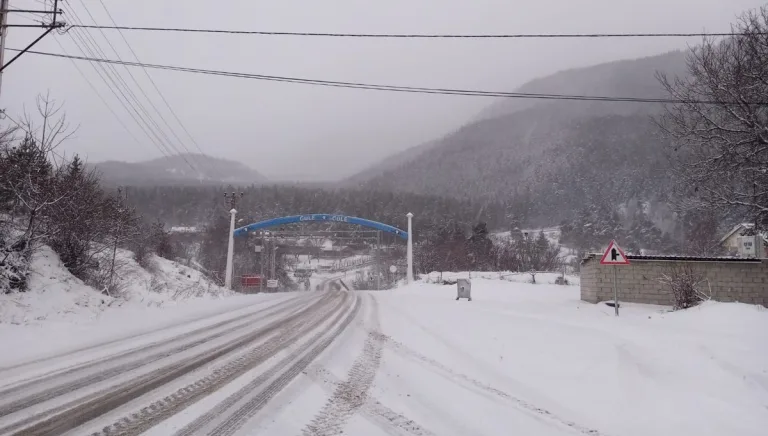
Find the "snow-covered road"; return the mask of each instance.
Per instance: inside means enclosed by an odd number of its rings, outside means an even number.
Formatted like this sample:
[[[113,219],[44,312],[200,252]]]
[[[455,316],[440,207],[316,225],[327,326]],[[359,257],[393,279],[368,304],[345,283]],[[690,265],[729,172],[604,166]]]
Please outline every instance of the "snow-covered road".
[[[578,287],[474,279],[472,302],[455,300],[455,287],[423,284],[382,292],[313,292],[259,295],[243,298],[236,310],[224,300],[205,317],[173,323],[140,335],[125,331],[122,339],[96,344],[83,341],[56,356],[26,358],[30,362],[0,360],[0,434],[201,435],[510,435],[581,435],[606,436],[764,434],[768,415],[768,310],[750,305],[709,303],[684,312],[671,313],[660,307],[627,304],[617,319],[612,308],[578,301]]]
[[[230,434],[242,425],[242,417],[254,413],[314,358],[352,321],[360,306],[355,294],[344,292],[284,294],[277,298],[259,299],[248,307],[215,316],[199,325],[187,323],[152,333],[84,348],[57,356],[36,360],[31,363],[10,365],[0,370],[0,434],[99,434],[122,435],[140,434],[184,410],[244,376],[259,375],[248,384],[236,384],[240,389],[214,408],[215,414],[204,414],[180,429],[183,434],[211,431],[216,434]],[[235,400],[247,400],[244,405]]]

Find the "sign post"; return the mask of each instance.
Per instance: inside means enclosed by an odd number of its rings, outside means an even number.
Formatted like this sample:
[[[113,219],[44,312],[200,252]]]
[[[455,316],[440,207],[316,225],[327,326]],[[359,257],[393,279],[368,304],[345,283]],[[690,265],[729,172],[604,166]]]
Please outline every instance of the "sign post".
[[[612,265],[613,275],[614,306],[615,310],[615,315],[619,317],[618,287],[617,284],[617,279],[616,266],[621,265],[628,265],[630,264],[629,260],[623,251],[618,245],[615,240],[612,240],[603,255],[600,262],[601,265]]]

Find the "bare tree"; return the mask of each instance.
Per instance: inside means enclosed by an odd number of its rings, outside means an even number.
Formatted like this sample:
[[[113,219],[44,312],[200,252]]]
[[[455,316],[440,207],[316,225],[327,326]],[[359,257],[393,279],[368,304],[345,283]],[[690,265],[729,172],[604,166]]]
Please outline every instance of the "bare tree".
[[[27,114],[25,114],[24,129],[35,137],[42,147],[50,153],[50,158],[55,162],[58,155],[55,151],[62,143],[73,136],[76,132],[77,128],[71,128],[67,120],[66,114],[63,110],[63,104],[59,104],[51,97],[49,92],[45,95],[38,95],[36,99],[36,108],[41,122],[41,126],[37,128],[37,123]]]
[[[683,266],[670,268],[667,272],[663,273],[657,280],[669,289],[673,296],[674,302],[673,310],[687,309],[711,298],[711,290],[708,282],[702,275],[697,273],[689,266]],[[706,288],[704,287],[706,281]]]
[[[768,5],[759,10],[745,13],[731,29],[736,35],[723,40],[705,38],[700,45],[692,49],[687,59],[688,77],[671,79],[659,74],[659,79],[676,103],[669,105],[659,123],[665,133],[673,139],[673,166],[682,199],[680,206],[682,210],[704,210],[710,208],[734,211],[762,226],[768,225]]]
[[[0,199],[5,204],[10,201],[10,210],[12,215],[21,214],[25,216],[25,230],[23,238],[31,246],[36,240],[49,236],[48,232],[40,231],[45,223],[42,218],[46,211],[71,196],[74,191],[72,187],[56,183],[56,179],[61,173],[60,165],[64,158],[55,159],[59,156],[55,149],[74,133],[67,122],[65,113],[61,112],[62,106],[57,104],[49,95],[39,95],[36,100],[37,117],[25,113],[23,122],[16,127],[24,132],[23,138],[18,146],[12,146],[13,141],[6,141],[0,149],[1,172],[0,177]],[[3,133],[3,139],[11,139],[13,134]],[[38,118],[42,124],[39,128],[34,118]]]
[[[515,244],[519,260],[519,270],[527,272],[531,275],[531,282],[536,284],[535,277],[538,272],[547,271],[553,272],[561,269],[563,264],[560,255],[560,250],[558,246],[549,242],[542,231],[535,240],[532,236],[525,236]]]

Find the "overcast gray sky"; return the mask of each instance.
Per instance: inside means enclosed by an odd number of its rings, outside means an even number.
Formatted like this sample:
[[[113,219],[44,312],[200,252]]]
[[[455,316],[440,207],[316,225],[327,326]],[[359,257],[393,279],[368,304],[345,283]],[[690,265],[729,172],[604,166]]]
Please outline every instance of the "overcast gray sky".
[[[347,176],[385,156],[442,135],[460,126],[493,101],[486,98],[406,94],[331,88],[150,70],[150,74],[206,154],[241,161],[273,179],[330,180]],[[680,38],[557,40],[429,40],[349,39],[135,32],[123,32],[143,62],[282,76],[416,86],[512,90],[528,80],[564,69],[615,60],[656,54],[697,42]],[[763,5],[760,0],[326,0],[320,1],[262,0],[102,0],[120,25],[293,31],[389,33],[472,33],[723,32],[741,11]],[[33,106],[35,95],[48,89],[53,97],[65,104],[69,119],[80,126],[76,136],[62,147],[69,153],[80,153],[93,162],[111,159],[134,161],[161,156],[122,108],[89,64],[80,62],[80,68],[141,142],[136,144],[68,60],[28,54],[9,67],[3,77],[0,105],[13,115]],[[90,21],[86,7],[100,24],[110,24],[99,0],[67,0],[64,7],[73,9],[84,21]],[[70,35],[49,36],[35,48],[42,51],[61,52],[56,39],[71,53],[79,55]],[[10,30],[7,47],[21,48],[40,32],[14,28]],[[141,70],[133,69],[133,74],[170,123],[174,122]],[[131,59],[130,53],[117,32],[105,31],[123,59]],[[9,0],[13,8],[40,8],[40,0]],[[109,57],[115,57],[98,31],[91,31]],[[29,22],[21,16],[13,16],[11,22]]]

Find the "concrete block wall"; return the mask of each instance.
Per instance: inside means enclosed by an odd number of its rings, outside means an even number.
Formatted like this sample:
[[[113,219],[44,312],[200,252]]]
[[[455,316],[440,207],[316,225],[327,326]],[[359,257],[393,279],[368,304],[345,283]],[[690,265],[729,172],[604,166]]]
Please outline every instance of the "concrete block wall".
[[[662,274],[671,272],[675,267],[688,266],[696,273],[708,280],[713,300],[727,302],[735,301],[752,304],[759,304],[768,307],[768,261],[756,262],[732,262],[721,260],[651,260],[630,258],[631,265],[625,266],[616,266],[618,297],[619,301],[666,305],[673,305],[672,293],[658,281]],[[613,266],[599,265],[600,256],[592,255],[581,261],[581,300],[594,303],[613,299]]]

